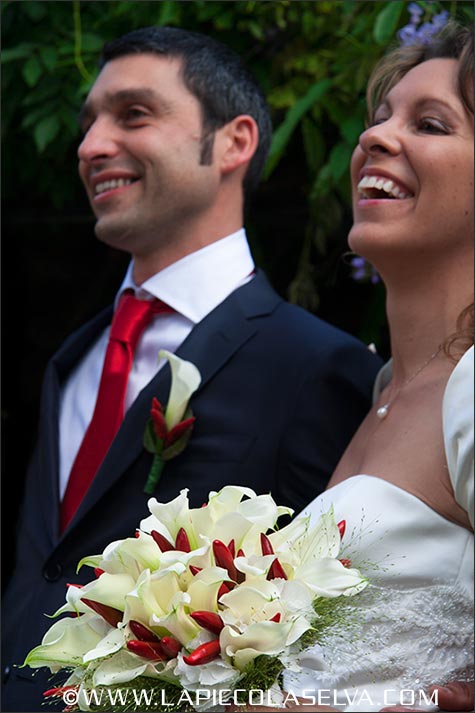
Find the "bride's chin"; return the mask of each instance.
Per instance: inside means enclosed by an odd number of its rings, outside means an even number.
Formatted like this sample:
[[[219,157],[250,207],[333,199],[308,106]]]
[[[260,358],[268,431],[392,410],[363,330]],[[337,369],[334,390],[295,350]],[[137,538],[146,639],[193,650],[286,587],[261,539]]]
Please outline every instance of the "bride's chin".
[[[385,259],[390,253],[394,253],[403,247],[400,241],[393,239],[393,234],[383,230],[380,225],[376,225],[372,223],[359,224],[353,225],[348,234],[348,244],[351,251],[364,258],[373,264],[380,259]]]
[[[378,246],[375,246],[375,242],[380,243],[380,240],[376,241],[375,237],[371,235],[372,231],[363,229],[362,226],[356,225],[351,228],[348,237],[348,244],[351,251],[368,260],[371,261],[370,254],[373,254]]]

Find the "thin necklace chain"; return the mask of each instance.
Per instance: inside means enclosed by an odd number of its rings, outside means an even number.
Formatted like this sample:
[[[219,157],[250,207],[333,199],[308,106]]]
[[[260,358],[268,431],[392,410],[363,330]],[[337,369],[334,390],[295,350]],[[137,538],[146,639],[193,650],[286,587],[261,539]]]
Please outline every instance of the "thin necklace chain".
[[[376,413],[377,417],[381,420],[385,419],[388,415],[389,409],[397,398],[403,389],[415,379],[440,353],[443,345],[439,345],[438,349],[433,353],[430,356],[409,378],[404,381],[391,399],[387,401],[384,405],[377,409]]]

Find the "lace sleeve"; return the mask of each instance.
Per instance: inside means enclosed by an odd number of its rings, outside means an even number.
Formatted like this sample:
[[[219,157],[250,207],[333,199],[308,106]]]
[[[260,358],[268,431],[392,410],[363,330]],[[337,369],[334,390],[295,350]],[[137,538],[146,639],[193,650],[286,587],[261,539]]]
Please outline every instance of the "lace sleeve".
[[[455,368],[448,381],[443,400],[443,420],[444,442],[450,477],[454,490],[455,498],[459,505],[467,511],[472,527],[474,523],[474,354],[474,350],[472,346],[463,356]]]

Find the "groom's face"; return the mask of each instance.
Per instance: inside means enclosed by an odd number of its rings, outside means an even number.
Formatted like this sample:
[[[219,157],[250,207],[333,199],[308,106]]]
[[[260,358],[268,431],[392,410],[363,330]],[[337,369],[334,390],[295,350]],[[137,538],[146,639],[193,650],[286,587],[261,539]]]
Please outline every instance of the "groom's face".
[[[202,112],[199,102],[183,83],[180,60],[151,54],[121,56],[110,61],[102,69],[88,97],[82,112],[82,126],[84,137],[78,149],[79,172],[97,220],[96,233],[99,238],[114,246],[142,256],[181,235],[191,235],[193,226],[213,205],[219,185],[219,173],[212,159],[206,166],[201,161],[202,137]]]

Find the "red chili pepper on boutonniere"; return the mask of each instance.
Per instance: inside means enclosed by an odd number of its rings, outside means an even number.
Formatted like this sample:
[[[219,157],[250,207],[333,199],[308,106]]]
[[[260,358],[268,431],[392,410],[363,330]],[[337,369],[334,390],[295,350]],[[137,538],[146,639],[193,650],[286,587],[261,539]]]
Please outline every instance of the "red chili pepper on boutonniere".
[[[168,358],[171,369],[171,385],[168,403],[165,410],[157,398],[152,398],[152,405],[144,436],[144,448],[154,455],[151,469],[144,488],[145,493],[152,494],[160,478],[165,462],[180,454],[184,449],[189,441],[195,420],[188,403],[191,396],[198,388],[201,382],[201,377],[199,371],[191,362],[185,361],[165,350],[161,350],[158,356]]]

